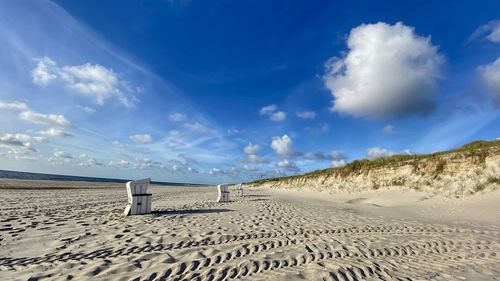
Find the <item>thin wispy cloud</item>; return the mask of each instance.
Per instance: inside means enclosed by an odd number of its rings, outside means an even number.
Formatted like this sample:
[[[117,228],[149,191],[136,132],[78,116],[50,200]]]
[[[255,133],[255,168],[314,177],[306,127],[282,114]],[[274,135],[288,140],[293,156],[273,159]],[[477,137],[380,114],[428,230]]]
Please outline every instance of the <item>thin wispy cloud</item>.
[[[500,43],[500,20],[495,20],[488,22],[488,23],[477,28],[474,33],[470,36],[468,40],[469,42],[480,39],[485,39],[491,41],[491,42]]]
[[[188,118],[187,117],[185,114],[179,113],[172,113],[168,115],[168,119],[173,122],[179,122],[184,121]]]
[[[296,112],[296,113],[299,118],[306,119],[314,119],[316,117],[316,113],[313,111],[300,111]]]
[[[269,160],[259,156],[255,155],[251,154],[253,155],[248,155],[247,160],[248,161],[252,163],[261,164],[265,164],[270,162]]]
[[[396,135],[397,133],[396,128],[392,125],[387,125],[382,128],[382,132],[386,135]]]
[[[189,123],[184,123],[183,127],[193,132],[205,134],[215,134],[216,132],[216,130],[208,127],[198,122],[187,122]]]
[[[308,127],[310,126],[305,127],[305,131],[306,131],[311,134],[313,134],[326,133],[330,131],[331,126],[332,125],[324,123],[326,124],[322,124],[316,127]]]
[[[83,106],[77,105],[77,109],[78,108],[85,112],[89,114],[92,114],[96,112],[96,109],[93,108],[88,106]]]
[[[72,137],[73,135],[61,129],[55,128],[50,128],[46,130],[42,130],[38,132],[39,135],[47,137]]]
[[[309,152],[304,154],[305,159],[321,161],[334,161],[345,160],[348,158],[341,152],[336,150],[332,150],[329,154],[325,154],[325,153],[321,151],[313,153],[314,152]]]

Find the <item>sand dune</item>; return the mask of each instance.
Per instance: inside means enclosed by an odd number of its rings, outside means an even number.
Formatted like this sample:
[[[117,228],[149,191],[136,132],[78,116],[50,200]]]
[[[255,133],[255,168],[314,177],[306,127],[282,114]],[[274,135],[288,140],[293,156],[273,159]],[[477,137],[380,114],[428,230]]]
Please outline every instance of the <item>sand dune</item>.
[[[125,189],[122,185],[87,183],[42,183],[47,189],[22,189],[23,186],[38,186],[37,181],[3,181],[0,200],[0,280],[48,279],[53,280],[225,280],[233,279],[256,280],[500,280],[500,224],[498,211],[499,194],[494,192],[490,198],[489,220],[455,212],[446,218],[437,215],[445,211],[486,202],[487,198],[445,202],[440,205],[432,204],[433,200],[416,193],[396,202],[388,202],[382,191],[375,194],[356,194],[332,196],[322,194],[262,189],[250,190],[244,198],[232,197],[233,201],[225,204],[214,202],[217,190],[212,187],[176,187],[152,186],[154,215],[123,217],[121,213],[126,201]]]
[[[402,191],[413,192],[411,191],[425,192],[431,195],[443,195],[449,197],[464,197],[480,193],[487,193],[500,189],[500,140],[493,141],[476,141],[449,151],[436,152],[431,154],[397,155],[382,158],[357,160],[339,167],[329,168],[291,176],[259,179],[249,184],[255,187],[265,187],[270,188],[328,192],[335,194],[346,192],[354,192],[361,193],[386,188]]]

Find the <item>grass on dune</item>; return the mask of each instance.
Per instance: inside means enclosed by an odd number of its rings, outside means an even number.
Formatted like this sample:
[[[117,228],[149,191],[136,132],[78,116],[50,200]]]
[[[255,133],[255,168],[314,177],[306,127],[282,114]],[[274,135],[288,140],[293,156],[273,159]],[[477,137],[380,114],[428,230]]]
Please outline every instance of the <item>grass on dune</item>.
[[[290,179],[301,178],[305,179],[310,178],[314,178],[318,176],[333,176],[346,177],[346,176],[379,167],[385,166],[389,167],[398,166],[409,163],[416,163],[421,160],[426,159],[435,159],[439,161],[436,168],[436,172],[443,168],[445,163],[442,156],[459,152],[463,153],[468,156],[475,156],[484,161],[488,153],[488,148],[495,147],[500,147],[500,140],[496,140],[492,141],[476,141],[459,147],[449,151],[438,152],[430,154],[402,155],[395,155],[388,157],[374,159],[370,160],[368,159],[356,160],[341,167],[316,170],[305,174],[285,177],[270,178],[262,179],[250,182],[254,184],[260,184]]]
[[[493,184],[493,183],[500,184],[500,177],[489,177],[487,182]]]

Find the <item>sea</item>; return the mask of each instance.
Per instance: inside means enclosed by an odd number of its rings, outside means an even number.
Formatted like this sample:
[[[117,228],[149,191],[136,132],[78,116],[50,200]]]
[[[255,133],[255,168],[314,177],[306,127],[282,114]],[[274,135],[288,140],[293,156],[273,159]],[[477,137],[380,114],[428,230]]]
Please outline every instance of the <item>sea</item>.
[[[89,177],[78,176],[64,175],[52,174],[36,173],[16,171],[4,170],[0,170],[0,178],[13,179],[38,180],[46,180],[69,181],[76,181],[97,182],[101,182],[124,183],[130,180],[122,179],[109,178]],[[206,184],[188,183],[167,182],[155,181],[151,181],[151,184],[177,186],[206,186]]]

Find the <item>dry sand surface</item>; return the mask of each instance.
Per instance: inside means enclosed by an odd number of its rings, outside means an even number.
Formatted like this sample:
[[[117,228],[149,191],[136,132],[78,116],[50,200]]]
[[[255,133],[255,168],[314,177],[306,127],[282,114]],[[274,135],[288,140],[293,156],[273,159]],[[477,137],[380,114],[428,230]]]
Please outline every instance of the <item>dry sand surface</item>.
[[[232,203],[215,203],[216,191],[215,187],[180,187],[152,186],[154,214],[149,215],[125,217],[121,214],[127,200],[124,184],[109,184],[65,182],[0,180],[0,280],[48,279],[53,280],[224,280],[232,279],[263,280],[500,280],[500,194],[496,192],[459,199],[427,198],[425,194],[384,191],[374,193],[333,195],[261,189],[246,191],[246,197],[238,198],[232,193]]]

